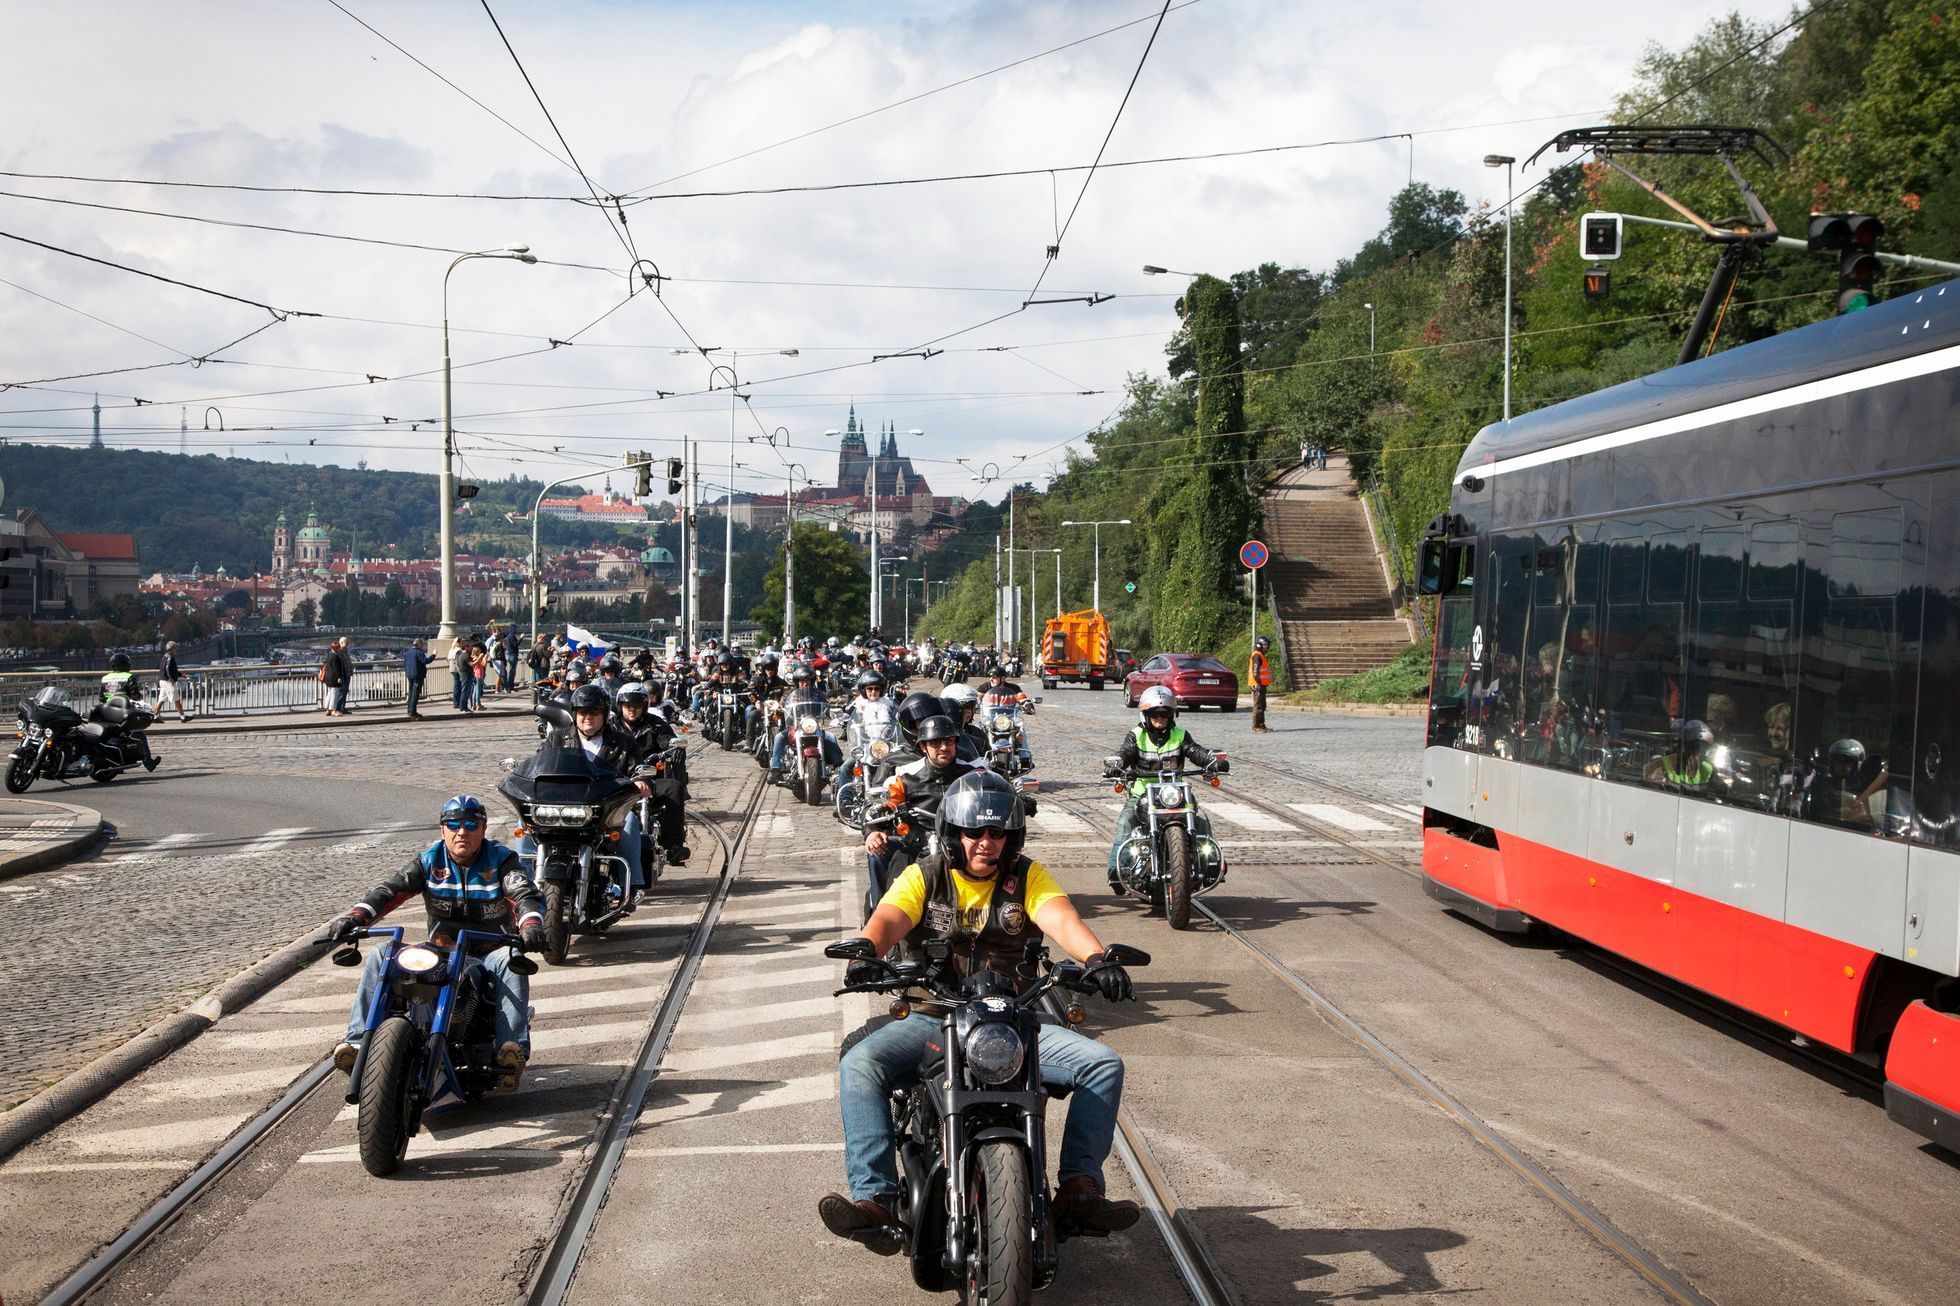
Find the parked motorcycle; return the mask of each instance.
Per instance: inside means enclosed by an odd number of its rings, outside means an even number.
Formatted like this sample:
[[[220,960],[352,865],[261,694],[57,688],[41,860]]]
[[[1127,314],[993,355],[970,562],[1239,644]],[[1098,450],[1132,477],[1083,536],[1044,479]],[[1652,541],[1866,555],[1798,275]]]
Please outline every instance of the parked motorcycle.
[[[863,939],[828,945],[827,958],[874,961],[884,972],[879,979],[836,991],[896,993],[890,1012],[895,1019],[918,1018],[901,990],[917,988],[939,1009],[943,1035],[924,1069],[924,1082],[893,1094],[901,1184],[895,1233],[908,1259],[916,1285],[929,1292],[960,1291],[963,1303],[1022,1306],[1053,1281],[1059,1266],[1059,1244],[1068,1236],[1098,1232],[1064,1227],[1054,1219],[1047,1181],[1045,1111],[1050,1092],[1042,1085],[1038,1005],[1052,990],[1091,993],[1102,966],[1148,966],[1149,955],[1128,945],[1111,944],[1098,967],[1086,969],[1071,961],[1050,965],[1045,948],[1029,945],[1024,973],[1046,972],[1017,997],[1012,977],[984,970],[958,982],[951,970],[952,944],[942,939],[924,944],[925,960],[897,962],[873,957]],[[1071,996],[1062,1016],[1072,1024],[1084,1018],[1082,1007]]]
[[[374,927],[360,931],[358,937],[384,939],[384,971],[367,1016],[366,1031],[350,1074],[345,1102],[358,1105],[359,1156],[366,1171],[380,1178],[400,1167],[410,1139],[419,1132],[424,1114],[476,1101],[491,1090],[502,1073],[495,1050],[495,995],[488,990],[484,968],[469,964],[474,949],[522,948],[516,936],[494,931],[461,930],[451,946],[433,942],[404,944],[401,926]],[[350,943],[333,953],[334,964],[357,967],[363,961],[357,944]],[[527,976],[535,973],[537,964],[521,954],[512,958],[511,969]]]
[[[1195,790],[1188,774],[1173,769],[1148,774],[1127,769],[1118,757],[1105,757],[1105,777],[1117,781],[1116,792],[1125,793],[1130,782],[1143,779],[1145,787],[1138,800],[1138,828],[1117,851],[1117,875],[1125,889],[1140,895],[1164,911],[1172,928],[1180,931],[1189,927],[1192,899],[1223,882],[1227,868],[1223,851],[1214,839],[1197,831]],[[1217,788],[1220,775],[1230,772],[1226,753],[1215,750],[1201,777]]]
[[[508,758],[497,789],[518,815],[517,835],[528,834],[536,846],[530,870],[545,899],[544,924],[548,943],[546,960],[563,965],[574,933],[600,934],[624,914],[631,887],[628,863],[614,851],[627,811],[640,796],[631,779],[593,764],[581,748],[546,748],[520,763]],[[649,884],[656,877],[660,864],[656,847],[654,860],[644,863]]]
[[[137,765],[153,772],[158,764],[145,734],[155,717],[150,708],[119,695],[91,707],[84,716],[65,689],[49,685],[18,707],[19,741],[9,756],[3,784],[10,794],[25,793],[36,778],[59,780],[87,776],[97,783],[108,783]]]

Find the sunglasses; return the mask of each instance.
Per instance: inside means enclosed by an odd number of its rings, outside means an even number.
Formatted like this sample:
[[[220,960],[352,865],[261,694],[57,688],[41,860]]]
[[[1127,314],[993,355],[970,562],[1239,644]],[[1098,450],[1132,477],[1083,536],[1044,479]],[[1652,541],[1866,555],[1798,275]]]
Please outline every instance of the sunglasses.
[[[482,820],[475,818],[448,818],[441,822],[442,827],[447,830],[476,831],[483,827]]]
[[[996,827],[981,827],[977,828],[963,828],[960,833],[964,839],[976,843],[994,840],[1005,842],[1008,833],[1003,829]]]

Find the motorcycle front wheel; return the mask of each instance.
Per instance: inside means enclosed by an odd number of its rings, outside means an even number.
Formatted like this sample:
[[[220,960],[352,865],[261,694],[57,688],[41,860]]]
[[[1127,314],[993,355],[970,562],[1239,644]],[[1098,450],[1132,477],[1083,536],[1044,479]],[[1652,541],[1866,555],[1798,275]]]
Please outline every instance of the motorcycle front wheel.
[[[25,793],[34,781],[34,758],[16,754],[10,757],[4,780],[6,791],[13,794]]]
[[[544,902],[544,925],[547,943],[546,960],[554,965],[561,965],[565,962],[569,947],[571,932],[567,902],[567,883],[563,881],[549,881],[542,886]]]
[[[820,758],[811,757],[804,759],[802,781],[804,798],[807,804],[813,806],[821,805],[823,784]]]
[[[977,1241],[968,1258],[962,1300],[969,1306],[1023,1306],[1033,1300],[1033,1244],[1030,1178],[1024,1152],[1014,1143],[1003,1139],[982,1143],[970,1171],[969,1209]]]
[[[405,1017],[396,1017],[383,1022],[370,1038],[362,1071],[358,1110],[359,1156],[366,1171],[377,1177],[386,1177],[400,1167],[415,1124],[415,1108],[412,1097],[415,1080],[416,1030]]]
[[[724,713],[720,725],[718,741],[720,748],[724,751],[731,751],[735,742],[734,735],[734,726],[732,713]]]
[[[1183,826],[1172,824],[1161,831],[1165,914],[1173,930],[1184,930],[1190,926],[1192,893],[1190,870],[1191,850],[1188,831]]]

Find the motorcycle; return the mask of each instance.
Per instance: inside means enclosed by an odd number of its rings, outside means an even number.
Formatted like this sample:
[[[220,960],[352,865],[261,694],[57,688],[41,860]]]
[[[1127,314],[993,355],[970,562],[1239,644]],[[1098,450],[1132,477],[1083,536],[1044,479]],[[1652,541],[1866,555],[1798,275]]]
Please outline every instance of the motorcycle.
[[[350,1074],[345,1101],[358,1106],[357,1128],[360,1160],[370,1174],[383,1178],[398,1169],[425,1114],[476,1101],[491,1090],[501,1074],[495,1047],[495,995],[488,990],[484,968],[469,964],[473,947],[522,947],[515,936],[493,931],[461,930],[451,946],[432,942],[404,944],[402,926],[368,927],[356,936],[383,939],[384,969],[367,1016],[366,1031]],[[357,967],[363,961],[357,944],[350,943],[333,953],[334,964]],[[536,963],[520,953],[510,960],[511,970],[526,976],[536,973]]]
[[[754,731],[748,744],[748,748],[758,766],[765,769],[769,767],[772,744],[777,734],[784,728],[785,716],[783,702],[772,697],[760,703],[759,728]]]
[[[77,709],[67,691],[50,684],[18,707],[19,741],[9,756],[4,779],[7,793],[24,794],[37,777],[60,781],[86,775],[97,783],[107,784],[137,765],[153,772],[159,763],[150,749],[146,733],[155,716],[148,707],[118,695],[90,708],[85,716]]]
[[[602,934],[624,914],[631,890],[629,864],[614,851],[627,810],[640,798],[632,779],[593,764],[581,748],[546,748],[521,763],[506,757],[498,791],[518,814],[517,836],[528,833],[536,846],[530,870],[545,899],[546,959],[554,965],[564,964],[573,933]],[[649,884],[656,878],[661,865],[657,847],[654,859],[643,863]]]
[[[900,734],[896,719],[887,715],[873,727],[867,728],[854,718],[850,720],[846,734],[847,776],[837,787],[834,798],[834,809],[838,819],[844,824],[862,832],[864,814],[868,799],[866,785],[873,770],[898,746]]]
[[[830,959],[871,961],[884,970],[880,978],[836,991],[897,993],[890,1010],[894,1019],[913,1018],[903,989],[919,988],[943,1013],[941,1039],[925,1066],[922,1084],[893,1093],[901,1182],[897,1229],[879,1232],[899,1238],[917,1286],[928,1292],[960,1291],[962,1303],[1021,1306],[1053,1281],[1059,1266],[1059,1244],[1069,1236],[1101,1233],[1062,1226],[1054,1217],[1047,1181],[1045,1110],[1052,1092],[1041,1083],[1039,1003],[1056,989],[1089,994],[1101,966],[1148,966],[1146,952],[1112,943],[1096,969],[1068,961],[1052,965],[1038,942],[1028,947],[1023,973],[1046,972],[1017,997],[1013,978],[985,970],[957,982],[950,973],[951,942],[933,939],[924,945],[925,960],[894,962],[871,956],[862,940],[846,940],[824,949]],[[1071,996],[1062,1019],[1078,1024],[1085,1012]]]
[[[1194,787],[1185,773],[1169,769],[1154,773],[1131,771],[1115,756],[1105,758],[1105,777],[1117,781],[1116,793],[1126,793],[1130,781],[1145,781],[1139,804],[1137,829],[1118,850],[1117,875],[1124,888],[1148,900],[1163,910],[1172,928],[1180,931],[1189,927],[1192,899],[1223,882],[1228,868],[1221,848],[1212,837],[1198,833]],[[1217,750],[1201,775],[1211,786],[1218,787],[1220,775],[1229,773],[1229,759]]]
[[[824,703],[820,698],[791,698],[783,708],[783,725],[788,731],[785,760],[791,768],[789,780],[793,793],[810,806],[821,805],[828,778],[824,757]]]
[[[868,830],[875,820],[885,831],[894,846],[883,859],[884,873],[882,877],[868,868],[865,907],[866,920],[874,912],[899,870],[930,855],[936,848],[935,819],[933,814],[923,811],[909,802],[904,777],[894,776],[886,782],[884,795],[865,804],[861,821],[861,827]]]
[[[734,748],[740,737],[743,714],[740,691],[735,686],[720,686],[714,690],[709,715],[709,734],[724,752]]]
[[[1032,770],[1032,760],[1023,761],[1021,753],[1024,742],[1024,731],[1019,707],[1003,704],[982,707],[981,712],[983,728],[989,745],[985,761],[989,768],[1006,777],[1013,778]],[[1039,702],[1041,698],[1037,697],[1031,701]]]

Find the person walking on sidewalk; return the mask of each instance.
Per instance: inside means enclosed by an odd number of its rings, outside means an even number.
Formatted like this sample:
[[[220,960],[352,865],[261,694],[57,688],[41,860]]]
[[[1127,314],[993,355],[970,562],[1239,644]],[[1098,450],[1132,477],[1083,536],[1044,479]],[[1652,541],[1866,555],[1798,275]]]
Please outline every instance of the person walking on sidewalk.
[[[162,716],[168,706],[175,706],[180,722],[186,722],[188,718],[183,700],[180,696],[178,683],[183,677],[176,655],[177,643],[173,640],[165,643],[159,666],[158,678],[157,715]]]
[[[351,679],[351,662],[346,652],[347,640],[340,636],[331,644],[322,664],[319,678],[324,690],[324,709],[327,717],[347,716],[346,706],[348,689]]]
[[[419,705],[425,685],[428,668],[431,660],[426,650],[426,639],[418,637],[402,653],[402,658],[407,689],[406,704],[406,714],[410,720],[423,720],[419,710]]]
[[[1251,729],[1256,733],[1270,733],[1266,722],[1267,698],[1271,675],[1268,653],[1270,642],[1266,636],[1259,636],[1254,641],[1248,664],[1247,682],[1251,689],[1252,701]]]
[[[452,708],[457,711],[467,711],[467,699],[466,680],[468,673],[468,653],[466,641],[459,637],[453,641],[445,660],[451,677],[452,691]]]

